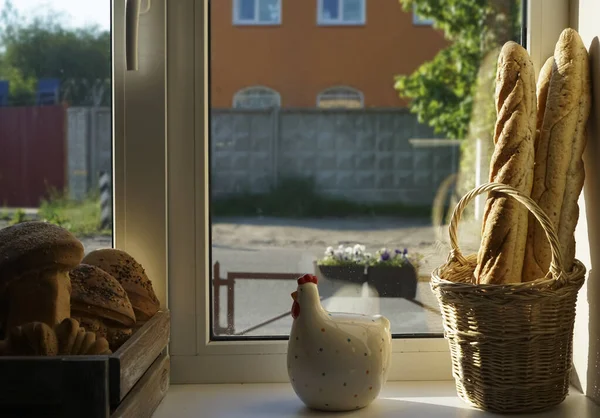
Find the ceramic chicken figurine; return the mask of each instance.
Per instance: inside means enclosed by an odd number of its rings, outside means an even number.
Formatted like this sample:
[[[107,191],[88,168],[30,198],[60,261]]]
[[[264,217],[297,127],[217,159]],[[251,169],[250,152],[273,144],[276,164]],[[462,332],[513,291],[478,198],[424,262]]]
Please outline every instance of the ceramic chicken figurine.
[[[294,319],[289,340],[287,357],[288,373],[293,389],[302,401],[310,408],[329,411],[345,411],[363,408],[371,403],[378,395],[387,378],[391,357],[391,333],[389,320],[381,315],[371,316],[355,314],[329,313],[321,306],[317,284],[317,277],[308,274],[299,278],[297,290],[292,293],[293,304],[291,313]]]

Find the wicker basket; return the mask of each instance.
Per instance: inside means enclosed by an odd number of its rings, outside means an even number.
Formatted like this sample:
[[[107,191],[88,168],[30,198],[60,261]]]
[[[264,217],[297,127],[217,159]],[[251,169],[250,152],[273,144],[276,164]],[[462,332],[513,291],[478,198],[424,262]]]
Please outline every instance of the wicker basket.
[[[513,188],[499,183],[487,183],[467,193],[456,206],[449,228],[451,249],[447,262],[432,273],[431,287],[438,300],[443,318],[444,334],[449,344],[458,395],[469,404],[485,410],[503,413],[533,412],[544,410],[561,403],[567,397],[572,363],[572,344],[577,294],[584,282],[585,268],[577,259],[571,272],[564,273],[558,239],[549,219],[536,203]],[[485,192],[500,192],[512,196],[527,207],[541,224],[551,245],[552,259],[549,272],[545,277],[531,282],[502,285],[479,285],[472,283],[477,254],[462,256],[457,243],[457,226],[464,208],[474,197]]]

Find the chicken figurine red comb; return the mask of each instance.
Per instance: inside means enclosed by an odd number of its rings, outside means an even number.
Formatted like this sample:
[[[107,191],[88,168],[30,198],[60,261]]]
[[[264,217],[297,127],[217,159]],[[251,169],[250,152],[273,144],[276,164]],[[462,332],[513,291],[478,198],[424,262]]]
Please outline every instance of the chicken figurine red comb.
[[[305,274],[297,279],[297,290],[292,293],[293,304],[291,314],[294,319],[289,339],[287,358],[289,378],[293,388],[300,399],[310,408],[328,411],[345,411],[359,409],[368,405],[376,398],[387,379],[391,358],[391,333],[389,320],[381,315],[370,316],[358,314],[330,313],[321,306],[318,288],[318,278],[310,274]]]
[[[302,276],[297,280],[298,285],[302,285],[306,283],[313,283],[316,285],[318,285],[318,277],[310,274],[306,274]]]

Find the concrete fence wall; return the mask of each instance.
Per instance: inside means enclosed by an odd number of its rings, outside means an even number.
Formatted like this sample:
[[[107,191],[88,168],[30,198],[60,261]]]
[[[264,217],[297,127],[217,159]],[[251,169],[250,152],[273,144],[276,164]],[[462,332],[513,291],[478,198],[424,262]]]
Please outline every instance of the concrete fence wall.
[[[284,177],[313,177],[321,193],[366,202],[403,202],[409,204],[431,204],[440,182],[457,171],[459,155],[458,142],[435,137],[429,127],[418,123],[415,116],[404,110],[372,109],[346,110],[294,109],[254,110],[214,109],[211,116],[211,164],[213,197],[222,197],[243,193],[266,193]],[[97,188],[99,174],[111,168],[111,114],[109,108],[69,108],[68,113],[68,161],[69,187],[72,198],[82,198],[89,191]]]
[[[67,140],[68,160],[67,165],[69,194],[72,199],[82,199],[90,192],[98,189],[99,180],[101,172],[110,172],[112,167],[112,139],[111,109],[107,107],[72,107],[67,110]]]
[[[436,137],[429,127],[418,123],[415,116],[404,110],[362,110],[278,109],[267,111],[228,109],[213,110],[211,123],[212,193],[217,197],[246,192],[256,193],[265,192],[277,184],[278,180],[285,177],[311,177],[315,179],[319,191],[331,195],[366,202],[403,202],[407,204],[431,204],[440,183],[448,176],[457,171],[459,155],[458,142]]]

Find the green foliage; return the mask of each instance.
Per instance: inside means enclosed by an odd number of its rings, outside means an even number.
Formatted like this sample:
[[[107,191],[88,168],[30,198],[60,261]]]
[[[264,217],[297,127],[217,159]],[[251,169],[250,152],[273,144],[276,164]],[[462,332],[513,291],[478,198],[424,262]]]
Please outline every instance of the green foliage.
[[[88,27],[81,29],[73,29],[67,28],[61,15],[51,11],[28,20],[19,15],[9,0],[0,14],[0,26],[4,28],[0,35],[0,78],[10,80],[11,103],[19,104],[32,101],[37,80],[41,78],[58,78],[61,82],[61,100],[69,102],[74,105],[108,105],[110,101],[110,86],[111,68],[110,33],[94,27]]]
[[[477,73],[477,64],[479,60],[479,54],[460,43],[454,43],[436,55],[433,60],[423,64],[411,76],[397,76],[395,87],[404,96],[412,99],[410,107],[412,112],[417,114],[419,122],[428,124],[434,128],[435,133],[441,133],[452,139],[461,139],[466,135],[472,103],[473,82]]]
[[[0,221],[10,221],[11,217],[11,216],[5,204],[0,210]]]
[[[64,193],[52,191],[49,198],[41,202],[38,212],[38,217],[40,220],[52,223],[67,229],[78,237],[96,235],[110,235],[112,231],[99,229],[101,213],[99,197],[97,193],[92,194],[81,201],[76,201],[71,199]]]
[[[484,56],[494,48],[510,40],[519,40],[520,35],[521,7],[521,0],[399,0],[406,11],[412,11],[414,7],[420,16],[434,20],[435,27],[443,31],[447,39],[451,42],[449,46],[437,54],[434,59],[421,65],[413,74],[396,76],[395,87],[401,97],[411,99],[410,107],[412,112],[416,113],[420,121],[433,127],[435,131],[453,139],[464,139],[468,131],[473,109],[473,96],[475,92],[479,66]]]
[[[296,218],[307,217],[321,218],[326,217],[367,216],[381,216],[426,217],[430,216],[431,206],[409,206],[398,203],[376,204],[358,203],[347,199],[330,197],[318,193],[314,180],[309,178],[283,178],[270,192],[259,194],[244,193],[226,198],[214,198],[211,202],[212,214],[216,216],[267,216]]]
[[[14,225],[25,222],[27,221],[27,217],[25,211],[22,209],[17,209],[14,213],[10,221],[9,220],[9,225]]]

